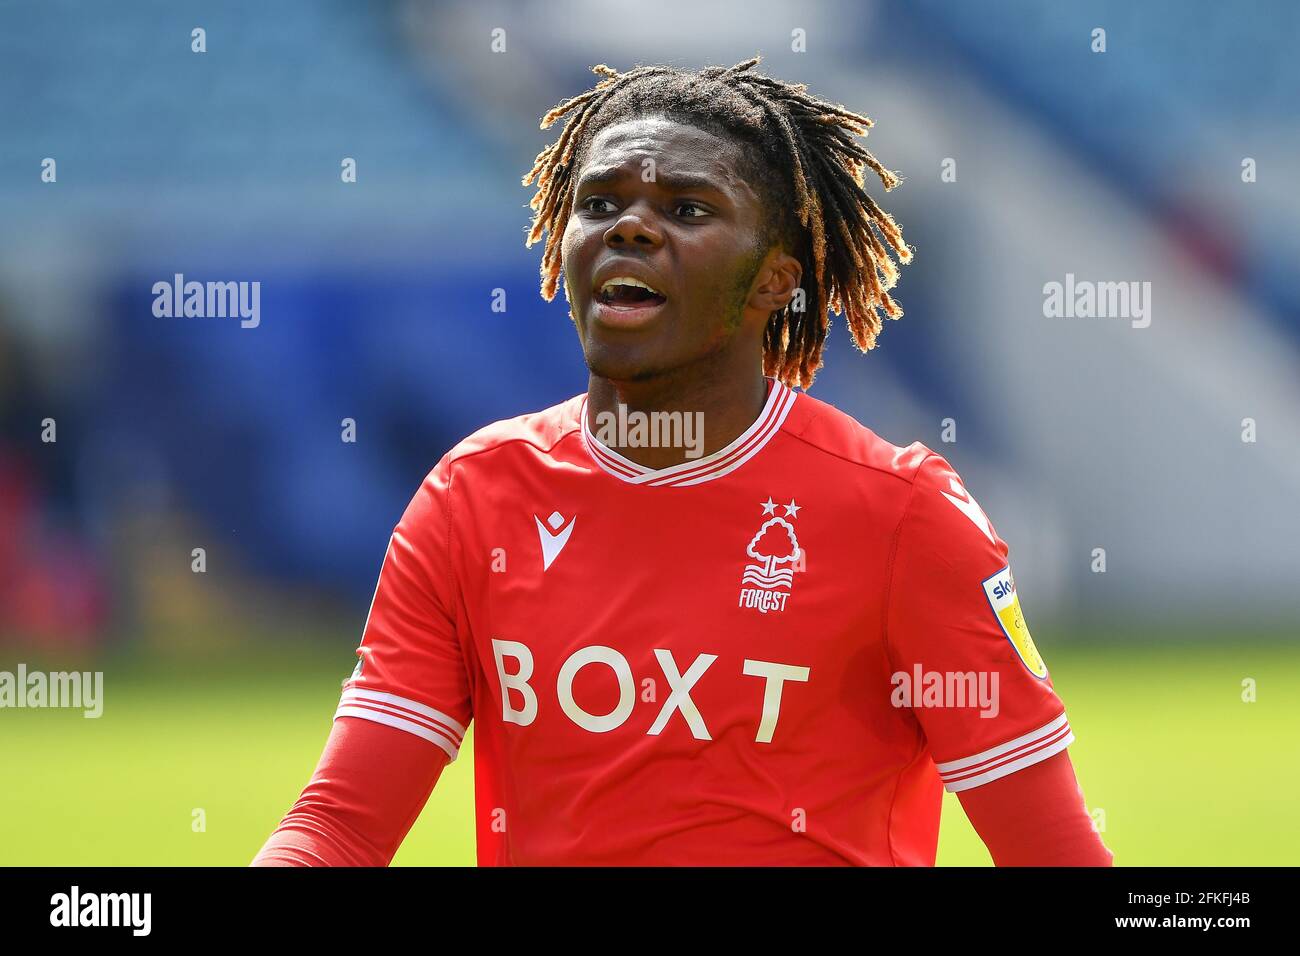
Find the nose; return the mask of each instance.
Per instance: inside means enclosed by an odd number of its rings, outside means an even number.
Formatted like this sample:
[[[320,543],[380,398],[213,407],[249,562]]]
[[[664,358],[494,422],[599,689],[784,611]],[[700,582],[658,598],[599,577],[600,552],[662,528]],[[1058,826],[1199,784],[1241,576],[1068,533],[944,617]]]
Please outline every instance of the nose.
[[[617,248],[632,245],[651,247],[658,246],[662,241],[662,233],[650,218],[637,211],[634,207],[630,207],[605,231],[604,238],[606,245]]]

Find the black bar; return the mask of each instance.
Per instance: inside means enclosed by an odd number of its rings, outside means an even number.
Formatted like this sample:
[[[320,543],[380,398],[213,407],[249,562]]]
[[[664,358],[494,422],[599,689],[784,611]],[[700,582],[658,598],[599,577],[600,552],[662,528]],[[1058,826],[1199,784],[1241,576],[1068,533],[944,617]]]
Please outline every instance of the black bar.
[[[577,869],[407,868],[290,872],[274,869],[0,868],[0,929],[6,944],[76,935],[79,942],[146,939],[251,945],[265,940],[336,945],[346,938],[390,951],[409,946],[445,947],[460,939],[507,950],[529,943],[620,946],[637,939],[652,947],[690,945],[705,933],[729,940],[793,938],[813,953],[912,938],[918,946],[956,948],[1014,939],[1071,941],[1101,935],[1139,940],[1203,938],[1228,943],[1260,928],[1285,931],[1296,879],[1294,868],[940,869]],[[127,910],[123,896],[109,900],[105,912],[118,908],[120,926],[54,926],[51,919],[71,922],[73,886],[77,887],[78,921],[100,911],[103,894],[149,894],[149,934],[143,936],[144,896],[134,898],[141,908]],[[1120,920],[1154,920],[1146,925],[1120,925]],[[1186,922],[1210,919],[1209,928]]]

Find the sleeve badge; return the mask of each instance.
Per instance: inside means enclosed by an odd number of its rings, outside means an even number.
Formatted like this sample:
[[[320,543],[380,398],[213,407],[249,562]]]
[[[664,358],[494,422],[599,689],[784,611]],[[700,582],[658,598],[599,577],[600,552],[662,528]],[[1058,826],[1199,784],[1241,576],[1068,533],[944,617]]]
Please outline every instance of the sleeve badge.
[[[983,581],[983,587],[991,607],[1004,633],[1024,665],[1036,678],[1043,679],[1048,673],[1046,665],[1036,648],[1020,607],[1013,576],[1009,566]]]

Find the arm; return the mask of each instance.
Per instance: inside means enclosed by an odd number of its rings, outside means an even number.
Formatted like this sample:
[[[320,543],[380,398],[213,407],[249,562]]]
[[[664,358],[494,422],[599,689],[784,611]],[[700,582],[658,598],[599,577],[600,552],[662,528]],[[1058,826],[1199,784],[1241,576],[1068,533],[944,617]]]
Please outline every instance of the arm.
[[[418,816],[448,760],[444,751],[413,735],[385,725],[344,716],[336,720],[314,774],[301,795],[250,865],[257,866],[387,866]]]
[[[1062,751],[1048,759],[979,787],[958,792],[959,799],[969,819],[984,842],[997,866],[1113,866],[1113,855],[1104,845],[1089,815],[1067,751]]]
[[[344,685],[330,736],[311,781],[253,862],[257,865],[387,865],[418,815],[445,765],[456,758],[472,715],[470,684],[459,635],[462,628],[456,613],[458,595],[451,530],[450,456],[445,456],[423,481],[391,536],[363,633],[358,665]]]
[[[1066,750],[1075,738],[1064,708],[1025,622],[1006,544],[945,459],[931,452],[918,468],[909,505],[897,531],[887,614],[887,646],[894,669],[908,672],[917,667],[984,684],[985,690],[944,700],[943,705],[912,707],[946,790],[955,793],[998,865],[1109,865],[1111,858],[1093,827]]]

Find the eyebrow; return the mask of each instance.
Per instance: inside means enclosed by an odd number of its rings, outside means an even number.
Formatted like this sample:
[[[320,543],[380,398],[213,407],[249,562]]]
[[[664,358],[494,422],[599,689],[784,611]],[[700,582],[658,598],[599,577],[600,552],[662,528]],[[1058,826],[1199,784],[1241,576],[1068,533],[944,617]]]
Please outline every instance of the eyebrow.
[[[722,188],[712,179],[706,176],[685,171],[669,172],[656,170],[655,182],[673,191],[706,190],[722,194]],[[575,191],[587,187],[612,184],[628,175],[628,171],[622,166],[597,168],[584,173],[575,187]]]

